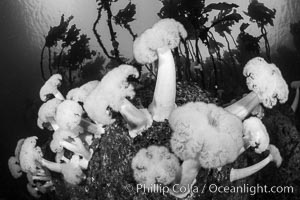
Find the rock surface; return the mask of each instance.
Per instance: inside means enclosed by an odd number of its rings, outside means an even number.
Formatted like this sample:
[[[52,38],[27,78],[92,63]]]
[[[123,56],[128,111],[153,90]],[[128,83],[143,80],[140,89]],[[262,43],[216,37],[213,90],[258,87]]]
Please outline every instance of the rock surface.
[[[130,138],[124,121],[119,114],[115,113],[116,122],[104,128],[106,132],[100,139],[96,139],[93,143],[94,154],[88,169],[85,172],[86,178],[79,186],[73,186],[64,182],[60,175],[54,177],[55,181],[56,192],[58,199],[79,199],[83,200],[100,199],[122,200],[126,199],[141,200],[164,200],[177,199],[168,194],[164,195],[158,192],[149,192],[141,190],[137,191],[137,187],[131,169],[131,160],[138,150],[153,144],[159,145],[163,145],[170,149],[170,144],[169,142],[172,132],[167,122],[153,122],[152,126],[134,139]],[[254,195],[254,191],[249,191],[251,186],[252,188],[258,184],[270,186],[277,185],[290,184],[299,185],[298,180],[299,173],[295,174],[291,174],[299,171],[298,167],[300,151],[299,146],[294,146],[290,144],[299,144],[299,137],[290,119],[278,111],[272,111],[272,114],[267,114],[264,120],[270,132],[271,142],[278,146],[284,158],[290,156],[288,163],[284,161],[283,166],[278,171],[274,164],[269,164],[266,169],[248,178],[230,183],[229,178],[231,168],[241,168],[255,164],[267,156],[267,153],[261,155],[257,155],[250,149],[244,153],[233,163],[225,166],[219,171],[216,169],[201,169],[198,174],[196,183],[193,188],[194,193],[190,194],[186,199],[198,199],[202,200],[213,199],[220,199],[245,200],[254,198],[295,199],[298,193],[293,194],[290,198],[286,198],[282,195],[258,194]],[[192,101],[203,101],[216,103],[217,99],[211,97],[208,93],[204,92],[197,86],[185,83],[178,83],[177,88],[177,97],[176,101],[177,105]],[[153,87],[146,87],[137,91],[136,98],[132,101],[136,104],[142,104],[145,106],[151,102]],[[248,191],[238,192],[216,192],[216,187],[223,187],[236,188],[240,187],[248,189]],[[278,121],[276,126],[272,125],[274,120]],[[283,177],[289,177],[287,180]]]

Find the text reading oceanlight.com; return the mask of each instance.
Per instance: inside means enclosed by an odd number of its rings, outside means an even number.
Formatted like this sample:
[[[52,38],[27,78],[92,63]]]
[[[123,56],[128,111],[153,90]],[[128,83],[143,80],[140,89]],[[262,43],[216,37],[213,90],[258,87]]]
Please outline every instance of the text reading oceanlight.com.
[[[177,184],[176,184],[171,187],[164,186],[156,184],[145,187],[145,185],[141,184],[137,184],[135,188],[131,185],[128,186],[127,189],[132,191],[135,190],[136,192],[151,193],[160,193],[164,194],[171,193],[184,193],[188,192],[197,193],[204,193],[208,191],[208,192],[213,193],[225,193],[223,194],[229,193],[227,194],[234,193],[246,193],[252,195],[254,195],[260,193],[293,193],[295,189],[291,186],[271,186],[256,184],[258,185],[252,185],[246,184],[239,186],[225,186],[213,184],[208,185],[206,184],[204,185],[200,188],[196,186],[181,186]]]

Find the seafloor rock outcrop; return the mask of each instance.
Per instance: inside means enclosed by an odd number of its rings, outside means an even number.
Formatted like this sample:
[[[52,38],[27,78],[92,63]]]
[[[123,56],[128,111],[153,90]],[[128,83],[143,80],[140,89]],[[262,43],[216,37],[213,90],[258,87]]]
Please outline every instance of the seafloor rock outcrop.
[[[163,145],[170,149],[171,128],[167,122],[153,122],[152,126],[134,139],[130,138],[124,121],[120,115],[114,112],[116,120],[114,123],[105,127],[106,134],[93,142],[92,147],[94,151],[93,157],[86,172],[86,179],[80,185],[74,186],[68,184],[58,177],[54,180],[57,196],[61,199],[112,199],[116,200],[131,199],[136,199],[140,200],[147,199],[174,199],[176,198],[168,194],[164,195],[158,192],[149,192],[141,190],[137,192],[136,185],[131,167],[131,163],[133,156],[137,153],[139,149],[147,147],[151,145]],[[231,194],[211,193],[209,185],[224,186],[243,186],[245,183],[249,185],[254,184],[253,177],[230,183],[229,179],[229,175],[231,167],[241,168],[246,166],[250,163],[254,163],[261,158],[250,151],[246,151],[244,155],[239,157],[237,161],[232,164],[224,166],[221,171],[214,169],[211,170],[201,169],[198,174],[196,184],[194,185],[195,193],[187,197],[187,199],[248,199],[249,193],[229,193]],[[190,84],[181,82],[177,84],[176,104],[181,105],[187,102],[198,101],[217,103],[217,99],[210,97],[209,93],[203,91],[195,84]],[[152,92],[152,87],[148,87],[137,90],[136,98],[132,101],[136,104],[140,103],[145,106],[151,102]]]
[[[286,189],[286,191],[281,193],[271,193],[267,194],[268,198],[277,199],[298,199],[300,195],[300,170],[299,166],[300,160],[300,136],[299,131],[296,127],[296,118],[295,114],[291,108],[287,103],[283,105],[277,106],[274,109],[266,111],[263,121],[267,128],[270,135],[271,143],[275,144],[282,153],[283,161],[282,166],[277,170],[273,170],[272,166],[269,166],[260,173],[256,180],[262,184],[273,185],[282,187],[292,187],[288,193]],[[257,196],[266,196],[266,194],[260,194]]]

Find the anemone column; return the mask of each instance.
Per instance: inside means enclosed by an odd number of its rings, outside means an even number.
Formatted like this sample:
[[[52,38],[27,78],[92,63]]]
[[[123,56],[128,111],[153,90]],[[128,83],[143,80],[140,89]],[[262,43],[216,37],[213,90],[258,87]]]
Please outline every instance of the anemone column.
[[[160,48],[157,50],[158,54],[159,62],[157,79],[155,88],[154,95],[152,102],[149,106],[149,110],[151,113],[155,121],[162,121],[168,118],[170,114],[175,107],[176,87],[176,74],[175,65],[172,53],[170,49],[165,47],[166,48]]]

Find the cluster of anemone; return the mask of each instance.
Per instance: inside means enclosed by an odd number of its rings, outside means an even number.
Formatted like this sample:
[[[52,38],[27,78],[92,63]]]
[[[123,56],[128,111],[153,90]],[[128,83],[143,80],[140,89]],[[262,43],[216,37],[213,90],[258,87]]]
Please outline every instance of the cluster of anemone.
[[[41,163],[36,161],[42,161],[43,154],[40,147],[36,147],[36,141],[37,137],[35,136],[24,139],[23,138],[19,140],[15,149],[15,155],[10,157],[8,161],[9,170],[14,178],[16,179],[21,177],[23,173],[25,173],[28,181],[27,186],[28,191],[33,197],[38,198],[43,194],[54,189],[51,177],[49,171],[45,168],[42,167]]]
[[[122,65],[112,70],[100,81],[92,81],[85,84],[78,88],[75,88],[69,91],[65,98],[60,92],[58,88],[62,80],[61,75],[57,74],[53,75],[45,83],[40,91],[40,97],[43,102],[38,112],[37,126],[42,129],[46,128],[53,132],[49,147],[55,155],[55,161],[46,160],[41,149],[37,144],[38,137],[34,136],[23,139],[18,142],[15,155],[10,158],[8,162],[9,168],[13,177],[18,179],[24,171],[29,178],[28,191],[35,197],[40,197],[40,194],[46,192],[45,188],[54,189],[49,171],[61,173],[63,178],[67,183],[75,185],[80,183],[85,177],[84,171],[88,168],[89,162],[93,155],[93,151],[90,147],[95,137],[99,139],[104,132],[103,126],[113,123],[114,121],[110,114],[109,108],[120,113],[128,123],[129,134],[133,135],[137,134],[151,125],[152,121],[150,114],[144,109],[138,109],[130,103],[127,97],[133,98],[135,93],[132,85],[127,82],[127,78],[131,75],[137,77],[138,73],[136,69],[129,65]],[[65,151],[73,152],[71,158],[65,157]],[[39,180],[39,186],[32,182],[33,178]],[[43,176],[42,180],[35,178]]]
[[[79,184],[85,177],[84,170],[86,170],[93,155],[93,151],[90,147],[94,138],[101,138],[105,133],[103,126],[115,123],[112,112],[119,112],[127,123],[128,135],[133,138],[140,134],[151,126],[153,121],[168,123],[173,132],[170,140],[171,152],[166,147],[153,145],[139,150],[133,159],[131,165],[136,182],[148,187],[155,184],[172,187],[171,185],[186,186],[195,184],[196,177],[200,168],[215,169],[220,169],[227,164],[232,163],[249,147],[253,147],[256,153],[261,153],[268,150],[270,155],[262,161],[252,166],[242,169],[231,169],[230,176],[230,182],[249,176],[265,166],[272,161],[279,167],[282,161],[279,150],[270,143],[269,136],[262,122],[256,117],[248,117],[258,105],[262,105],[267,108],[272,108],[277,102],[284,103],[288,96],[288,88],[278,68],[273,64],[269,64],[261,58],[254,58],[247,63],[244,69],[248,87],[251,92],[243,98],[229,106],[224,108],[202,102],[190,102],[179,107],[175,105],[176,91],[176,70],[172,50],[180,45],[181,41],[188,36],[182,24],[172,19],[162,19],[139,36],[134,42],[133,51],[136,61],[142,64],[151,63],[158,59],[158,68],[156,84],[152,102],[148,108],[137,108],[130,101],[135,95],[134,87],[127,81],[129,76],[138,77],[138,71],[132,66],[125,64],[113,69],[104,76],[101,81],[92,81],[69,91],[65,98],[58,89],[62,79],[61,75],[56,74],[51,77],[40,90],[40,99],[45,102],[39,109],[37,124],[42,129],[46,128],[54,132],[50,144],[51,151],[56,154],[55,161],[44,160],[41,148],[36,145],[37,137],[33,136],[20,140],[17,146],[15,155],[9,159],[9,167],[13,177],[17,178],[21,176],[22,172],[27,173],[29,182],[28,187],[29,192],[37,198],[41,193],[54,189],[49,170],[60,173],[68,184]],[[183,193],[170,192],[170,194],[180,198],[186,197],[190,193],[189,189]],[[74,154],[69,159],[64,156],[66,149]]]
[[[153,100],[148,109],[151,114],[154,121],[162,121],[167,119],[170,126],[173,132],[170,142],[172,152],[169,153],[178,158],[178,163],[174,158],[172,167],[169,171],[176,171],[176,176],[172,173],[157,174],[157,171],[163,173],[170,165],[161,159],[159,165],[157,159],[149,159],[140,156],[149,150],[142,149],[138,152],[132,163],[135,178],[138,183],[142,183],[146,185],[153,184],[158,184],[166,186],[176,185],[189,187],[195,183],[198,172],[200,168],[213,169],[220,169],[226,165],[232,163],[249,147],[253,147],[256,153],[261,153],[265,151],[269,151],[269,156],[262,161],[252,166],[242,169],[231,169],[230,174],[230,181],[234,181],[247,177],[261,169],[271,161],[275,162],[277,167],[281,166],[282,159],[279,151],[274,145],[270,144],[269,136],[264,125],[258,117],[249,117],[259,106],[263,106],[267,108],[271,108],[277,104],[286,102],[288,98],[288,87],[279,70],[274,64],[267,63],[263,58],[257,57],[250,60],[244,68],[243,74],[246,78],[248,88],[251,92],[238,101],[224,108],[212,104],[201,102],[189,102],[177,108],[175,104],[176,87],[175,66],[171,50],[180,44],[180,40],[186,36],[185,30],[178,22],[169,19],[165,19],[160,21],[151,28],[147,30],[138,37],[134,43],[134,55],[137,61],[141,63],[148,63],[158,58],[159,64],[157,78]],[[171,192],[170,194],[181,198],[186,197],[190,191],[188,190],[183,193],[179,193]],[[154,179],[153,176],[161,177],[165,177],[162,182],[159,178]],[[181,163],[180,167],[174,167]],[[155,166],[154,170],[151,166]]]

